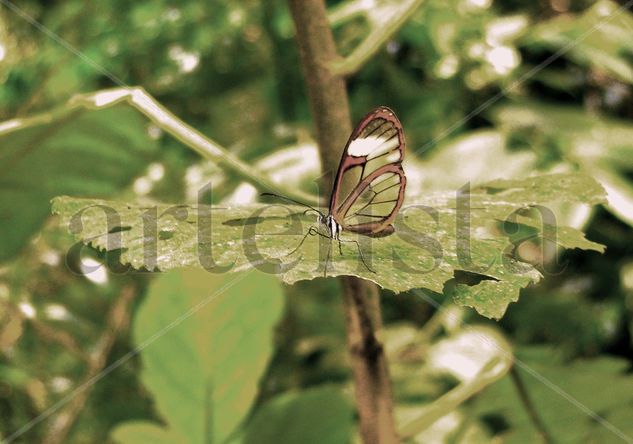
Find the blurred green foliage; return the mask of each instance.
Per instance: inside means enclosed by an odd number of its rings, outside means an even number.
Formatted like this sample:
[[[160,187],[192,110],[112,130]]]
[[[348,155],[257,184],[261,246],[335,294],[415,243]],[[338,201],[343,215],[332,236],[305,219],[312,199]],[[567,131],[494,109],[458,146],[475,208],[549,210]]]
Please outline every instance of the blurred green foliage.
[[[136,296],[130,307],[131,326],[119,329],[104,366],[116,365],[92,386],[80,412],[71,413],[66,404],[16,437],[16,442],[56,442],[53,421],[70,412],[74,422],[63,442],[210,442],[203,437],[227,438],[225,442],[272,442],[285,433],[290,442],[350,442],[356,434],[341,308],[335,283],[325,279],[282,288],[268,277],[255,273],[227,292],[215,311],[213,302],[137,354],[130,353],[152,333],[168,325],[202,299],[222,289],[224,276],[173,271],[157,277],[129,270],[119,262],[121,251],[99,252],[76,245],[55,221],[46,220],[49,199],[58,194],[154,202],[195,202],[199,186],[212,182],[214,203],[254,199],[256,192],[233,173],[217,169],[154,126],[117,107],[83,116],[68,115],[63,123],[40,120],[19,140],[7,139],[0,123],[0,339],[0,432],[5,439],[82,386],[90,372],[91,358],[111,329],[107,315],[124,290],[132,287]],[[538,241],[516,236],[518,254],[542,268],[555,259],[565,267],[525,291],[498,324],[452,305],[436,294],[413,292],[395,296],[384,291],[385,335],[397,399],[397,418],[402,426],[433,408],[435,400],[473,380],[499,349],[485,347],[499,335],[515,347],[517,358],[627,434],[631,434],[633,340],[633,199],[632,14],[611,1],[428,0],[348,83],[355,117],[382,103],[397,110],[407,133],[409,159],[423,177],[410,177],[413,195],[497,179],[518,179],[538,173],[578,171],[596,178],[608,192],[609,205],[595,210],[564,204],[556,208],[560,222],[585,231],[589,240],[606,245],[606,252],[566,251],[557,258],[544,256]],[[0,121],[50,115],[78,93],[125,85],[140,85],[173,113],[274,178],[277,173],[289,186],[311,190],[318,172],[307,104],[287,6],[283,0],[202,3],[190,1],[100,2],[22,0],[17,7],[68,43],[64,47],[4,5],[0,9]],[[445,414],[417,437],[418,442],[533,442],[537,435],[509,375]],[[518,369],[533,403],[556,442],[622,442],[620,438],[523,370]],[[381,31],[359,13],[333,26],[342,55],[348,54],[368,33]],[[347,5],[370,8],[373,2],[331,1],[331,12]],[[460,322],[484,324],[491,330],[471,330]],[[89,274],[86,266],[109,265]]]

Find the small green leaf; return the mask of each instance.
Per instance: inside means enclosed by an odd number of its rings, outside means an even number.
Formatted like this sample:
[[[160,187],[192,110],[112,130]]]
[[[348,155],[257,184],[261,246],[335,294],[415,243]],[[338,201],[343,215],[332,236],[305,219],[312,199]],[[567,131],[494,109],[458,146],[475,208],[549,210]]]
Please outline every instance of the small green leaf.
[[[145,423],[126,425],[115,431],[115,437],[122,442],[139,442],[140,436],[156,436],[166,442],[184,442],[196,444],[224,442],[244,419],[255,399],[259,381],[271,357],[273,328],[280,318],[283,310],[283,297],[281,287],[276,280],[261,273],[246,272],[240,276],[212,274],[198,269],[174,271],[162,276],[154,283],[135,320],[134,329],[135,343],[142,348],[142,380],[154,397],[158,411],[168,424],[161,435],[154,424]],[[183,322],[179,322],[185,314],[192,314]],[[153,341],[145,346],[147,340]]]
[[[278,396],[269,401],[258,409],[246,429],[245,436],[242,442],[246,444],[293,444],[297,443],[308,444],[331,444],[350,443],[352,439],[354,409],[349,399],[342,394],[341,390],[331,387],[321,387],[295,393],[286,393]]]
[[[53,201],[53,210],[79,239],[97,248],[110,250],[125,248],[120,259],[136,268],[165,270],[183,266],[226,267],[227,271],[238,271],[254,267],[278,275],[287,283],[323,276],[328,249],[333,248],[327,271],[327,276],[352,275],[370,280],[385,288],[398,292],[416,288],[425,288],[442,293],[446,282],[453,278],[456,270],[475,273],[500,283],[460,288],[459,301],[466,301],[482,313],[501,315],[509,301],[517,300],[519,289],[540,279],[540,273],[532,266],[509,257],[512,246],[506,234],[499,229],[500,223],[528,205],[544,205],[555,201],[597,203],[603,200],[603,190],[592,178],[576,174],[553,174],[518,180],[489,182],[473,189],[470,194],[462,192],[460,202],[468,200],[470,212],[458,208],[455,194],[448,192],[431,193],[404,207],[395,223],[396,231],[392,236],[375,239],[343,232],[343,241],[358,241],[372,272],[361,261],[356,243],[343,242],[341,255],[336,245],[320,236],[308,236],[295,254],[288,255],[301,241],[314,219],[303,214],[304,207],[260,204],[231,208],[158,205],[154,207],[96,200],[59,197]],[[599,248],[587,242],[579,231],[565,230],[565,246]],[[539,228],[539,219],[528,212],[520,221]],[[170,236],[158,236],[161,231],[172,232]]]
[[[604,245],[587,240],[581,230],[570,227],[562,226],[557,226],[520,215],[513,220],[518,224],[544,230],[540,234],[542,238],[548,241],[553,242],[558,246],[564,248],[578,248],[586,250],[592,250],[600,252],[604,252],[605,248]]]
[[[446,373],[461,381],[458,385],[429,403],[420,406],[420,402],[403,404],[405,417],[399,417],[402,425],[399,429],[400,437],[405,438],[415,438],[416,442],[428,442],[432,431],[438,433],[432,426],[437,425],[440,419],[456,412],[458,407],[477,394],[503,377],[512,367],[512,348],[503,335],[494,328],[479,326],[460,330],[432,345],[425,353],[426,366],[414,370],[417,378],[434,373]]]

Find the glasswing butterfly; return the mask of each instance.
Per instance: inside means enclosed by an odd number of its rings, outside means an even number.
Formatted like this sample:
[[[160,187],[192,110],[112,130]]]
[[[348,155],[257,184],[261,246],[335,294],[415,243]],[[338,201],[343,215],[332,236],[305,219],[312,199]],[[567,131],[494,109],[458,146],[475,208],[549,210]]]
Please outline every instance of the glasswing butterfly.
[[[303,243],[308,235],[319,235],[339,242],[339,251],[342,255],[341,241],[356,243],[360,257],[367,269],[373,272],[364,259],[358,240],[340,240],[340,232],[347,231],[373,237],[383,237],[394,233],[393,222],[403,203],[406,183],[406,179],[402,164],[405,148],[404,132],[401,124],[393,111],[387,107],[381,106],[368,113],[358,124],[347,141],[338,169],[330,197],[328,215],[315,208],[297,201],[271,193],[261,194],[273,196],[307,207],[306,213],[312,211],[317,212],[317,227],[311,226],[299,244],[289,255],[297,251]],[[331,242],[325,265],[324,275],[331,257]]]

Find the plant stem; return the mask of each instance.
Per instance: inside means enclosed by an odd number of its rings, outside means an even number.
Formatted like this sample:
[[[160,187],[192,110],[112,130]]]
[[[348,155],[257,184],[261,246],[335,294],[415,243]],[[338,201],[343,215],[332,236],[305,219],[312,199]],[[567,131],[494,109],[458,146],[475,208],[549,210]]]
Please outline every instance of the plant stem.
[[[360,421],[361,436],[366,444],[373,443],[398,443],[396,427],[393,417],[392,392],[387,359],[382,345],[375,334],[382,326],[378,287],[373,283],[349,276],[341,278],[347,327],[348,348],[350,353],[355,384],[356,403]]]
[[[155,125],[198,153],[204,158],[246,180],[261,190],[278,194],[313,205],[319,205],[319,201],[312,195],[297,189],[284,188],[275,183],[251,165],[243,161],[225,148],[221,146],[181,120],[162,105],[142,88],[138,87],[131,88],[123,87],[95,93],[75,96],[70,102],[71,106],[79,106],[94,109],[109,107],[121,102],[125,102],[149,118]]]
[[[324,0],[288,0],[296,30],[296,37],[305,76],[323,169],[322,184],[327,190],[331,188],[342,148],[351,131],[349,104],[344,78],[331,74],[328,65],[338,58],[332,33],[327,20]],[[378,287],[374,284],[352,276],[340,277],[347,323],[347,335],[355,386],[357,408],[360,421],[360,430],[363,441],[367,444],[381,444],[398,442],[392,411],[392,395],[387,362],[382,345],[376,336],[376,332],[381,326]]]
[[[538,414],[537,410],[532,402],[524,383],[515,366],[510,369],[510,375],[519,395],[519,397],[529,416],[531,421],[544,444],[551,444],[554,442],[547,430],[545,425]]]
[[[434,424],[440,418],[455,410],[468,399],[488,386],[499,380],[509,371],[512,366],[512,362],[505,350],[500,356],[493,357],[489,362],[484,365],[477,376],[465,382],[463,382],[426,406],[422,409],[422,413],[415,419],[403,425],[400,431],[400,435],[402,439],[411,439]]]
[[[419,7],[424,0],[406,0],[398,3],[394,2],[388,6],[383,7],[381,10],[374,6],[370,10],[366,9],[361,12],[367,17],[371,26],[371,30],[368,36],[344,59],[336,61],[332,64],[331,68],[334,73],[345,76],[350,75],[356,72],[379,51],[383,48],[386,42],[394,35]],[[351,12],[346,11],[342,11],[343,13],[352,16]],[[356,8],[362,8],[364,7],[357,3]],[[341,20],[338,16],[333,18]],[[377,14],[377,18],[372,16]]]

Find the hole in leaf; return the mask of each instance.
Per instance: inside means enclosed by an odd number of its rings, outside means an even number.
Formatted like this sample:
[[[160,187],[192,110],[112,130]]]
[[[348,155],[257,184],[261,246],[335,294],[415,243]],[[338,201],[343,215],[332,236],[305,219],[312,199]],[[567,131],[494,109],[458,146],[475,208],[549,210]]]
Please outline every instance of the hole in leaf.
[[[119,226],[111,229],[108,233],[110,234],[120,232],[130,231],[133,228],[130,226]]]
[[[480,191],[480,190],[490,195],[496,195],[518,189],[518,187],[496,187],[492,185],[488,186],[486,185],[482,185],[473,189],[473,191]]]
[[[510,425],[507,421],[502,415],[492,413],[490,414],[486,414],[481,416],[480,418],[483,424],[492,431],[494,435],[505,431],[510,429]]]
[[[466,271],[462,270],[454,270],[454,276],[455,282],[459,284],[464,284],[470,286],[474,286],[485,280],[500,281],[493,277],[473,272]]]
[[[161,230],[159,233],[159,240],[167,240],[173,238],[174,234],[174,232],[173,231],[165,230]]]

